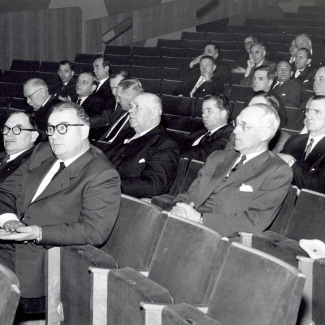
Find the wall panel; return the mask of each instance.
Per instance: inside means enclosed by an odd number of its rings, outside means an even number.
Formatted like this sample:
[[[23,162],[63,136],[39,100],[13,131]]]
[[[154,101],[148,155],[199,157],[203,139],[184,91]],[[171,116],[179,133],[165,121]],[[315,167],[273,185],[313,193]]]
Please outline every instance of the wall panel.
[[[76,53],[81,52],[81,47],[82,14],[80,8],[66,8],[62,9],[58,9],[31,11],[0,13],[0,26],[1,48],[0,69],[9,69],[11,65],[12,59],[57,61],[64,59],[73,60]]]

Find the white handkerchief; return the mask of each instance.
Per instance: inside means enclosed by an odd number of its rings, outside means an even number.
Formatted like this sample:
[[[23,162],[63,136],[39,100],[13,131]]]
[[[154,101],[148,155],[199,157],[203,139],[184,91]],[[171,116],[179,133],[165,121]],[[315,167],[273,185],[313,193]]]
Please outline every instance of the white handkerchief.
[[[239,189],[241,192],[253,192],[253,188],[249,185],[245,185],[244,182]]]
[[[307,79],[302,82],[305,83],[309,81],[308,79]]]
[[[282,96],[286,96],[286,94],[284,93],[282,94],[280,95]]]
[[[144,163],[145,161],[145,159],[143,158],[141,159],[140,159],[138,163]]]

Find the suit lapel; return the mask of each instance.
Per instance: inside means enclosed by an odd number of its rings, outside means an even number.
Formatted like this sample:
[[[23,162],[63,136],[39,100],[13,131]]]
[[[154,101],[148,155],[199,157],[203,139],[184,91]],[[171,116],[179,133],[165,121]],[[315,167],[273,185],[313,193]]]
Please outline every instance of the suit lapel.
[[[303,163],[307,169],[308,169],[317,162],[319,158],[325,154],[325,138],[323,138],[323,139],[319,141],[310,153],[306,159]],[[307,142],[306,143],[307,145]]]

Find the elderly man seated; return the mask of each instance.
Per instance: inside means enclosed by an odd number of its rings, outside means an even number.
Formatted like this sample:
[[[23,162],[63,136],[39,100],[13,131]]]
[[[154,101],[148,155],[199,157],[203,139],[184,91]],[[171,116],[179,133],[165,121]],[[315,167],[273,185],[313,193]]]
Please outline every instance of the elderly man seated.
[[[198,177],[192,184],[187,192],[178,195],[175,199],[173,208],[171,212],[182,217],[201,223],[219,232],[225,236],[231,236],[243,231],[256,233],[264,231],[273,221],[288,191],[292,178],[292,170],[275,153],[268,151],[268,144],[276,132],[280,122],[277,112],[273,107],[263,104],[257,104],[244,109],[236,119],[235,136],[235,150],[218,150],[209,156],[204,166],[199,172]]]
[[[136,133],[131,137],[115,147],[110,153],[109,158],[119,173],[121,178],[121,185],[122,193],[141,198],[150,198],[155,195],[161,195],[168,191],[174,180],[179,159],[179,148],[175,141],[170,138],[167,132],[160,124],[162,112],[162,106],[160,98],[153,94],[147,93],[143,93],[133,98],[131,102],[131,107],[128,112],[130,125]]]
[[[216,62],[214,60],[211,56],[203,56],[200,60],[200,73],[190,74],[186,80],[178,87],[174,90],[173,94],[177,96],[198,97],[204,97],[205,95],[213,92],[222,93],[224,89],[224,84],[222,80],[218,76],[215,72],[217,68]]]

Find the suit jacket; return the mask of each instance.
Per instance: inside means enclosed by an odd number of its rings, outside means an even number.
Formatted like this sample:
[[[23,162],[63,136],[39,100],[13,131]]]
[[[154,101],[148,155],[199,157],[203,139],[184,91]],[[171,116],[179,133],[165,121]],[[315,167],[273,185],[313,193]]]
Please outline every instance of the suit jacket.
[[[36,122],[39,130],[44,131],[47,125],[49,114],[50,116],[52,106],[61,102],[59,99],[54,96],[50,96],[50,97],[46,104],[38,109],[38,110],[33,112],[33,115]]]
[[[253,68],[250,73],[246,78],[245,75],[244,75],[240,82],[241,85],[248,86],[253,86],[253,79],[255,68]],[[265,65],[269,66],[273,69],[275,69],[276,64],[272,61],[270,61],[266,59],[265,58],[261,65]]]
[[[127,144],[122,144],[115,149],[110,156],[111,161],[119,173],[121,178],[121,183],[122,193],[130,195],[139,198],[150,198],[155,195],[160,195],[166,193],[172,184],[175,176],[179,159],[179,148],[175,141],[170,138],[167,132],[163,127],[159,125],[144,135],[131,141]]]
[[[303,134],[299,135],[294,135],[290,137],[283,148],[282,153],[290,154],[297,160],[292,167],[293,175],[293,184],[300,188],[304,188],[312,190],[323,193],[325,193],[325,138],[318,142],[305,160],[304,159],[304,155],[308,140],[309,134]]]
[[[105,243],[112,229],[118,214],[120,199],[120,182],[118,174],[111,164],[106,159],[102,152],[93,146],[59,174],[31,204],[31,201],[42,180],[52,166],[56,159],[52,152],[48,143],[41,143],[35,149],[30,159],[0,185],[0,214],[8,212],[14,213],[27,225],[37,225],[42,227],[42,245],[37,245],[32,242],[15,244],[15,271],[20,281],[22,296],[28,298],[45,296],[44,283],[45,283],[44,272],[46,250],[44,246],[79,245],[89,244],[97,246]]]
[[[0,170],[0,183],[1,183],[10,175],[23,163],[29,158],[32,153],[34,149],[34,146],[29,149],[25,151],[17,157],[4,165]],[[6,152],[1,152],[0,155],[0,160],[1,160],[6,156]]]
[[[110,81],[108,78],[101,86],[98,90],[95,91],[96,94],[104,100],[106,107],[106,109],[110,110],[114,110],[116,101],[114,96],[112,93],[110,86]]]
[[[297,78],[295,78],[295,74],[297,69],[294,66],[293,75],[291,79],[294,80],[298,81],[301,85],[303,87],[306,89],[312,89],[314,80],[315,72],[318,70],[311,66],[307,66],[300,74]]]
[[[77,81],[75,77],[72,77],[66,85],[63,84],[62,81],[54,86],[52,91],[53,95],[57,97],[60,96],[65,97],[70,96],[70,97],[76,94],[76,83]]]
[[[187,193],[180,194],[176,197],[175,202],[181,201],[187,203],[194,202],[196,210],[202,213],[203,220],[203,224],[217,231],[226,236],[229,236],[240,231],[257,233],[263,231],[271,224],[277,213],[289,189],[292,178],[292,172],[289,166],[275,154],[269,151],[265,151],[242,166],[227,179],[222,181],[234,164],[239,154],[235,151],[229,151],[223,150],[214,152],[207,160],[204,166],[198,173],[198,177],[192,184]]]
[[[189,159],[194,159],[202,161],[205,161],[210,154],[215,151],[224,149],[229,140],[234,128],[232,124],[229,123],[216,131],[204,141],[201,140],[198,145],[193,147],[192,144],[201,136],[207,132],[206,128],[195,131],[189,135],[188,139],[185,140],[184,144],[181,149],[181,157],[186,157]]]
[[[214,75],[213,75],[210,82],[205,81],[195,92],[192,97],[204,97],[208,94],[215,92],[219,93],[223,93],[224,89],[224,85],[221,79]],[[174,90],[173,95],[177,95],[175,96],[181,95],[185,96],[190,97],[190,92],[192,91],[196,84],[200,76],[200,74],[190,74],[188,78],[179,86]]]
[[[289,80],[285,82],[280,86],[276,86],[273,90],[283,101],[285,106],[294,107],[299,107],[300,104],[302,99],[302,88],[300,83],[295,80]]]

